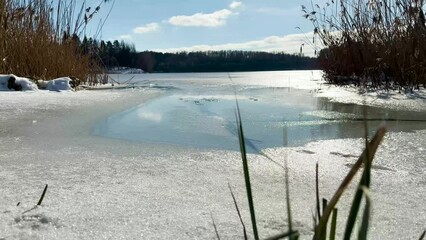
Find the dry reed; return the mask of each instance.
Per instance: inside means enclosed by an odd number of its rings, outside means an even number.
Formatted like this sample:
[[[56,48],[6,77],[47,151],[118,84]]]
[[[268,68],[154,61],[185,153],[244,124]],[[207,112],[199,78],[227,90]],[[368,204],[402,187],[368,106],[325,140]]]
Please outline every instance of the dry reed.
[[[87,79],[96,65],[95,61],[87,54],[83,54],[79,46],[79,36],[85,33],[87,25],[93,17],[100,9],[101,5],[108,1],[103,1],[92,10],[89,6],[87,9],[85,0],[82,5],[78,9],[75,0],[61,0],[57,1],[37,0],[0,0],[0,73],[11,73],[22,76],[26,76],[36,79],[51,79],[63,76],[73,76],[83,79]]]
[[[325,77],[329,82],[339,84],[351,83],[362,84],[372,87],[383,87],[387,89],[398,89],[412,90],[426,84],[426,45],[422,43],[426,37],[425,12],[424,14],[425,4],[424,0],[389,0],[385,1],[375,0],[331,0],[323,6],[311,4],[312,11],[308,11],[306,7],[302,6],[306,18],[313,23],[315,33],[321,40],[325,48],[319,53],[320,63],[325,73]]]

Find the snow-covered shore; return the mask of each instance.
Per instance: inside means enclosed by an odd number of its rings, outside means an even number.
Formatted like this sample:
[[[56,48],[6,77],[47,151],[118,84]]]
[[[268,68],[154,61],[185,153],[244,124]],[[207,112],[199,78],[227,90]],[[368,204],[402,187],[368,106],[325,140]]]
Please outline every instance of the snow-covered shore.
[[[422,111],[426,111],[426,89],[415,90],[414,92],[401,93],[397,91],[392,90],[388,92],[384,90],[371,91],[363,93],[360,93],[360,91],[354,87],[341,87],[326,85],[322,85],[320,90],[317,91],[317,97],[325,97],[337,102],[344,103],[351,103],[360,105],[367,104],[372,106],[402,110]]]
[[[72,91],[73,89],[72,85],[74,81],[69,77],[63,77],[50,80],[47,81],[43,80],[35,80],[24,77],[19,77],[15,75],[11,74],[5,75],[0,73],[0,91],[38,91],[40,87],[40,89],[51,91]]]
[[[239,152],[203,150],[168,145],[142,144],[97,137],[90,134],[91,126],[100,119],[156,97],[161,93],[156,90],[138,89],[121,91],[71,92],[0,92],[0,207],[0,238],[13,239],[216,239],[211,219],[211,212],[223,239],[243,239],[241,228],[227,185],[228,181],[232,186],[247,226],[249,221]],[[395,239],[418,238],[426,221],[426,208],[423,204],[423,199],[426,194],[425,157],[426,153],[426,130],[409,133],[389,133],[379,150],[373,175],[373,215],[370,239],[391,238]],[[323,197],[330,198],[357,155],[362,151],[362,139],[342,139],[314,142],[301,147],[265,149],[265,153],[280,163],[287,155],[291,177],[291,194],[295,227],[301,231],[302,239],[308,239],[312,232],[312,214],[315,204],[315,162],[320,161],[320,190]],[[260,233],[263,238],[286,230],[286,218],[284,177],[282,168],[258,155],[249,155],[251,172]],[[312,90],[318,96],[326,96],[337,89],[315,80],[315,74],[310,71],[289,76],[290,80],[277,83],[278,87],[290,86]],[[371,98],[370,104],[383,104],[389,107],[412,107],[420,112],[425,110],[424,100],[400,96],[408,100],[378,99]],[[340,224],[344,224],[351,196],[347,194],[339,206]],[[25,210],[30,209],[38,200],[45,184],[50,184],[42,207],[24,214]],[[348,101],[356,103],[364,99],[349,89],[337,92]],[[341,101],[334,93],[335,101]],[[349,192],[353,192],[356,186],[352,186]]]
[[[299,89],[303,89],[312,91],[312,94],[318,97],[323,97],[328,98],[332,101],[343,103],[349,103],[361,105],[366,104],[371,106],[395,109],[401,109],[417,111],[426,111],[426,89],[422,88],[413,92],[403,93],[396,91],[388,91],[380,90],[361,93],[359,89],[353,86],[347,86],[341,87],[326,83],[322,78],[322,72],[315,70],[313,71],[289,71],[281,78],[264,79],[263,84],[267,86],[284,87],[289,87]],[[243,84],[248,81],[243,78],[240,79],[236,78],[232,80],[239,84]],[[272,72],[272,74],[280,75],[283,72]],[[260,77],[262,73],[254,73],[254,76],[259,75]]]

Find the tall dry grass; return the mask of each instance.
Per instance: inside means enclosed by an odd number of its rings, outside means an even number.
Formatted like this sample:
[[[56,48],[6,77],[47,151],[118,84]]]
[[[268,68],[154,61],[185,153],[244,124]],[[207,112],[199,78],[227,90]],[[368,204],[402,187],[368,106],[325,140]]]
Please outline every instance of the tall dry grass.
[[[0,0],[0,73],[11,73],[22,76],[27,76],[36,79],[50,79],[62,76],[73,76],[86,80],[96,66],[96,62],[92,60],[88,54],[83,54],[79,47],[79,37],[84,33],[88,24],[93,17],[107,1],[102,1],[99,5],[94,8],[86,7],[85,1],[78,7],[75,0],[60,0],[56,1],[40,0]]]
[[[412,90],[426,84],[426,46],[424,42],[426,38],[425,11],[425,0],[331,0],[322,6],[312,4],[310,12],[304,5],[302,9],[305,13],[305,17],[313,23],[314,31],[321,40],[325,48],[319,54],[320,62],[325,73],[325,77],[329,82],[340,84],[350,82],[360,84],[365,83],[371,87],[401,88]]]

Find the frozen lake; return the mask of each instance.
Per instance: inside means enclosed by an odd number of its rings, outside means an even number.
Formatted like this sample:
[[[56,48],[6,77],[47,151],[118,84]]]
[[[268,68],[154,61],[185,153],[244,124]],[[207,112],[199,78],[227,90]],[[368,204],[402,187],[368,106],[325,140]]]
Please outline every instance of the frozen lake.
[[[324,85],[319,71],[277,72],[231,73],[232,82],[225,73],[193,74],[154,74],[136,75],[132,80],[135,84],[135,89],[119,90],[64,92],[0,92],[0,213],[0,239],[216,239],[211,217],[213,214],[221,239],[243,239],[241,227],[228,187],[232,186],[245,223],[249,227],[249,216],[240,154],[237,150],[238,139],[235,135],[235,88],[240,105],[244,127],[250,148],[249,161],[259,232],[262,239],[287,231],[284,172],[281,166],[286,158],[290,177],[290,195],[295,228],[301,232],[301,239],[312,239],[312,214],[315,210],[315,164],[320,163],[320,197],[330,198],[363,148],[363,108],[359,106],[365,98],[352,90]],[[369,237],[373,239],[418,239],[426,221],[426,207],[423,200],[426,195],[426,136],[425,118],[426,106],[425,98],[393,93],[388,97],[374,92],[366,95],[368,117],[371,130],[385,121],[390,130],[379,149],[373,166],[372,181],[373,214]],[[352,184],[340,202],[337,234],[341,234],[357,184]],[[41,207],[28,212],[38,200],[46,183],[50,185]],[[125,82],[134,75],[112,75],[114,79]],[[261,150],[276,162],[269,161],[253,149]]]
[[[316,89],[297,89],[289,87],[283,87],[281,82],[297,84],[297,79],[286,78],[276,72],[267,73],[233,73],[231,77],[226,73],[166,74],[148,74],[134,75],[135,86],[157,88],[163,91],[163,96],[109,117],[95,126],[93,131],[95,135],[133,141],[175,144],[196,147],[239,151],[235,121],[236,98],[238,99],[249,151],[254,153],[262,149],[286,146],[301,146],[311,142],[320,140],[364,137],[364,110],[371,133],[381,124],[386,123],[390,131],[409,131],[426,129],[426,113],[422,112],[399,110],[334,102],[314,96]],[[112,75],[114,79],[129,79],[126,75]],[[311,74],[311,78],[319,77]]]

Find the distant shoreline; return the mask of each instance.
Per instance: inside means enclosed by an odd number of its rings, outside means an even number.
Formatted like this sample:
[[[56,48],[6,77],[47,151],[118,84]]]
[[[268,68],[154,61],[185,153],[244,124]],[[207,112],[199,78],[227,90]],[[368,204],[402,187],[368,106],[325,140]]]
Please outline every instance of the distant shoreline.
[[[306,70],[318,68],[319,64],[317,58],[304,56],[303,54],[289,54],[281,52],[274,53],[266,52],[240,51],[222,51],[190,52],[165,53],[149,51],[139,52],[130,52],[124,57],[109,55],[107,50],[103,55],[105,59],[101,59],[107,69],[113,69],[118,67],[139,68],[146,72],[228,72],[251,71],[297,70]],[[121,51],[126,52],[123,48]]]
[[[289,71],[323,71],[320,69],[285,69],[265,70],[236,70],[224,71],[220,70],[216,71],[161,71],[145,72],[131,73],[133,72],[128,73],[127,71],[136,70],[142,70],[140,69],[126,68],[122,70],[112,70],[108,69],[106,70],[106,74],[158,74],[165,73],[169,74],[180,73],[228,73],[226,72],[232,73],[245,72],[243,73],[256,72],[270,72]]]

